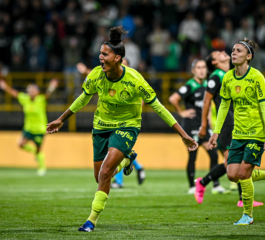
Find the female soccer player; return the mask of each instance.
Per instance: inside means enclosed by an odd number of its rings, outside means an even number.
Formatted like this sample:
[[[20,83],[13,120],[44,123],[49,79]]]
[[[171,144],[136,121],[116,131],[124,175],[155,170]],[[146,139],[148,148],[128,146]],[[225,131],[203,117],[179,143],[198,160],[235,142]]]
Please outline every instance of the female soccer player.
[[[201,125],[199,133],[199,138],[204,138],[207,132],[207,126],[208,122],[207,119],[210,106],[212,99],[214,102],[218,113],[221,101],[220,91],[224,75],[230,68],[230,56],[223,51],[213,51],[206,59],[207,67],[209,72],[211,73],[209,77],[207,88],[205,92],[203,108],[202,112]],[[231,104],[227,115],[221,132],[219,138],[219,148],[224,156],[224,163],[218,165],[213,168],[207,175],[202,178],[197,178],[196,183],[195,198],[198,203],[203,203],[204,193],[207,185],[212,181],[214,181],[219,178],[226,174],[227,160],[229,150],[232,139],[232,133],[234,126],[234,121],[232,104]],[[243,207],[242,194],[240,183],[238,184],[239,196],[239,200],[237,204],[238,207]],[[253,207],[258,207],[264,204],[261,202],[253,201]],[[263,174],[262,170],[258,174]]]
[[[136,158],[133,162],[133,164],[137,172],[137,176],[138,184],[142,184],[146,177],[144,169],[140,163],[139,163]],[[111,185],[111,188],[123,188],[123,172],[121,171],[114,176],[114,180]],[[91,71],[91,69],[87,68],[86,65],[80,62],[76,65],[78,70],[81,74],[89,74]],[[128,67],[130,67],[129,65],[129,61],[125,58],[122,59],[122,64]],[[142,105],[145,103],[142,101],[143,102]]]
[[[24,125],[23,129],[22,136],[19,142],[19,147],[24,150],[33,153],[38,163],[38,169],[37,173],[40,177],[46,174],[45,154],[41,150],[44,135],[46,132],[46,126],[47,122],[46,109],[47,102],[46,101],[50,96],[53,91],[57,88],[58,84],[58,80],[54,79],[51,80],[48,88],[45,94],[40,94],[39,87],[35,84],[29,84],[27,87],[27,93],[20,92],[10,87],[2,78],[0,81],[0,88],[8,93],[18,100],[21,105],[22,105],[24,114]],[[30,145],[29,141],[33,142],[35,146]]]
[[[154,91],[136,70],[121,65],[122,59],[125,55],[125,49],[121,37],[127,33],[121,26],[112,28],[109,35],[109,41],[103,43],[100,50],[99,58],[101,65],[93,69],[87,77],[83,85],[83,92],[63,115],[56,120],[48,124],[47,133],[54,133],[59,131],[65,121],[73,114],[86,105],[96,92],[99,96],[98,106],[94,116],[93,140],[94,156],[94,172],[96,180],[99,184],[92,206],[91,214],[86,222],[79,230],[89,232],[93,231],[96,225],[99,215],[104,208],[109,194],[112,177],[123,168],[127,176],[132,172],[132,162],[133,158],[131,152],[140,131],[141,123],[141,103],[142,99],[151,106],[166,123],[181,135],[183,141],[191,152],[196,150],[198,146],[195,140],[188,136],[172,116],[161,104],[158,100]]]
[[[192,64],[191,69],[193,74],[193,78],[187,81],[185,85],[180,88],[178,92],[174,93],[170,96],[169,100],[176,109],[178,113],[183,119],[183,129],[198,142],[199,145],[202,145],[207,152],[211,160],[211,169],[218,164],[218,160],[217,149],[210,150],[208,146],[208,141],[211,135],[209,126],[207,120],[207,130],[206,136],[202,139],[198,139],[198,133],[200,125],[201,119],[201,115],[203,104],[203,98],[205,90],[207,85],[207,81],[205,80],[207,72],[206,64],[204,60],[194,60]],[[194,182],[195,168],[195,162],[197,154],[197,150],[189,153],[189,158],[187,168],[187,173],[190,187],[187,194],[194,194],[195,190]],[[226,190],[219,184],[218,179],[214,183],[213,191],[222,192]],[[179,105],[179,101],[184,99],[186,110],[182,110]]]
[[[233,137],[230,148],[227,161],[227,175],[229,180],[235,182],[240,182],[242,190],[243,206],[244,210],[242,218],[233,225],[248,225],[253,223],[253,217],[252,213],[253,209],[254,191],[252,178],[259,177],[251,175],[255,166],[260,166],[265,138],[264,128],[265,118],[265,97],[264,93],[265,85],[265,80],[263,75],[256,69],[249,66],[250,61],[254,58],[254,52],[256,45],[252,40],[244,39],[235,44],[232,50],[232,62],[235,68],[227,72],[223,78],[222,87],[220,91],[220,95],[222,99],[218,114],[214,133],[208,142],[211,149],[217,146],[217,140],[228,112],[231,100],[233,100],[234,112],[234,122]]]

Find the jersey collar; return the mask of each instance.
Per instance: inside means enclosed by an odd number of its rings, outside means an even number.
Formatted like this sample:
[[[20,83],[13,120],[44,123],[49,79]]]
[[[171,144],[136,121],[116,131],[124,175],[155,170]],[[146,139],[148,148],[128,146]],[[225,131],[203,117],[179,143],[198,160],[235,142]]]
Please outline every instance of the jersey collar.
[[[120,78],[119,78],[115,80],[110,79],[108,78],[106,72],[105,75],[107,79],[108,80],[112,82],[118,82],[119,81],[124,77],[126,69],[123,65],[122,68],[123,66],[123,72]]]
[[[237,80],[241,80],[246,77],[249,72],[251,68],[250,65],[246,73],[241,77],[236,77],[235,73],[235,69],[234,68],[234,73],[233,74],[235,79]]]

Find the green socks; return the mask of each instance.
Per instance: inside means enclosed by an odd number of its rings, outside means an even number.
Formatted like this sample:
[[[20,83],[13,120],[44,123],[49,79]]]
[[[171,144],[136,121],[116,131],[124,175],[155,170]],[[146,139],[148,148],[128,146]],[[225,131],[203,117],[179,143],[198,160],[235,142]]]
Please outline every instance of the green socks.
[[[253,182],[256,181],[265,180],[265,171],[263,170],[253,170],[251,177],[252,177]]]
[[[118,173],[125,167],[129,165],[130,163],[130,159],[128,158],[124,158],[117,168],[118,171],[116,172]]]
[[[251,218],[252,216],[253,207],[254,195],[254,187],[253,182],[251,177],[250,179],[240,180],[240,182],[242,190],[242,197],[244,209],[243,213],[249,215]]]
[[[39,169],[43,170],[46,170],[45,156],[43,152],[40,152],[36,154],[36,159],[39,165],[38,169],[41,170]]]
[[[95,197],[92,203],[92,208],[91,213],[88,219],[90,221],[96,226],[97,221],[100,213],[104,210],[106,202],[108,198],[108,196],[105,192],[101,191],[97,191],[95,194]]]
[[[35,154],[36,152],[36,148],[30,144],[26,143],[23,147],[24,150],[31,153]]]

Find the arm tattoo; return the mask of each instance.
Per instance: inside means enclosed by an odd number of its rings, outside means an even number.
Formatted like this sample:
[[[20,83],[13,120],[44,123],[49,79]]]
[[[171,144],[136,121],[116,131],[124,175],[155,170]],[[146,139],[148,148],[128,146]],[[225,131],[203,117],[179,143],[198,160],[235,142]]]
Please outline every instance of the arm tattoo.
[[[70,109],[67,109],[59,118],[63,123],[71,116],[74,114]]]

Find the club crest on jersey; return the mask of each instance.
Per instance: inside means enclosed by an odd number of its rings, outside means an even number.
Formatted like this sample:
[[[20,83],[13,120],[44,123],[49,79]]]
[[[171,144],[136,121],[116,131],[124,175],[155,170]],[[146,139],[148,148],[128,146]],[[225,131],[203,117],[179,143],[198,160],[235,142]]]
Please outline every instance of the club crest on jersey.
[[[109,88],[109,92],[108,90],[110,96],[112,97],[115,96],[116,92],[116,90],[110,89]]]
[[[245,90],[246,95],[249,97],[251,97],[253,95],[254,91],[252,87],[248,86]]]
[[[236,86],[235,89],[237,94],[239,94],[241,90],[241,86]]]
[[[125,90],[123,90],[120,94],[121,99],[126,101],[127,100],[128,100],[130,96],[129,92],[128,92]]]

